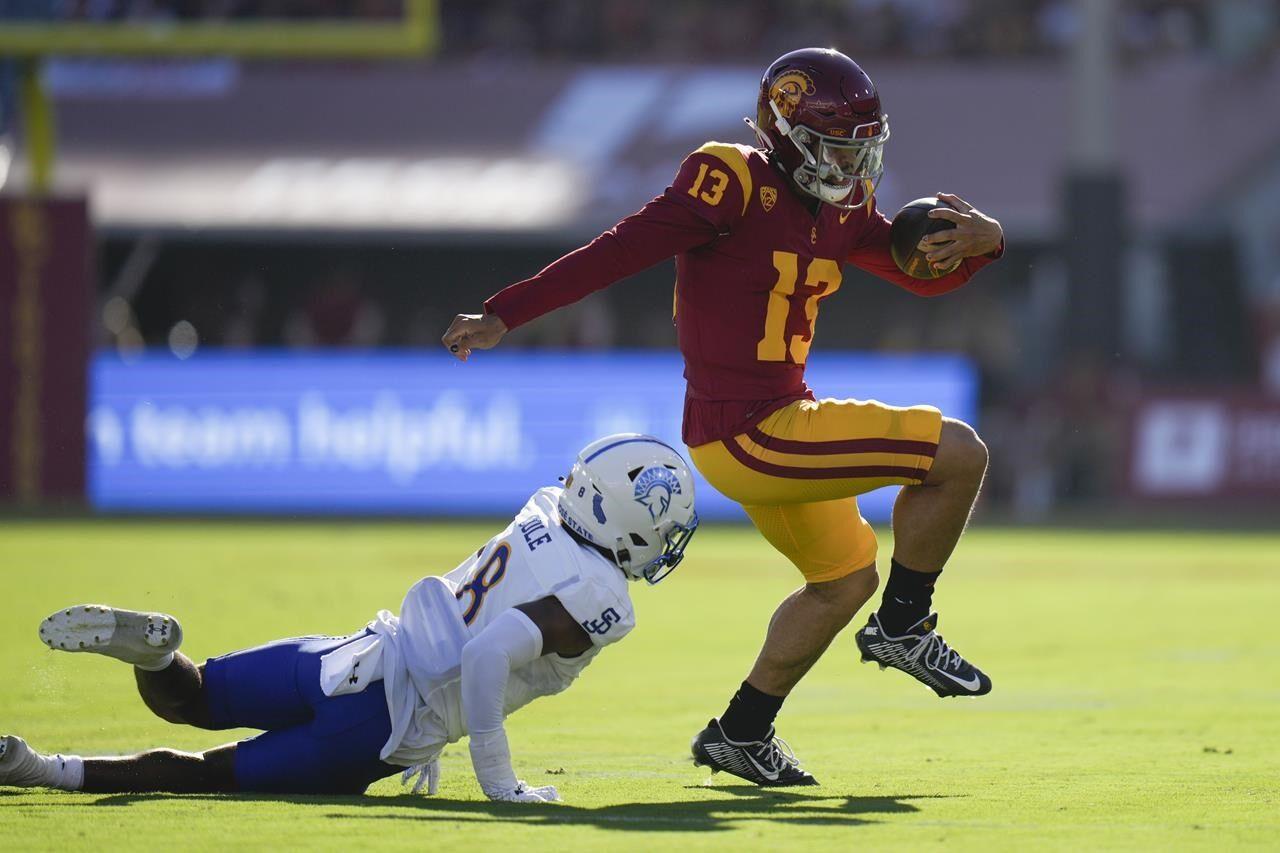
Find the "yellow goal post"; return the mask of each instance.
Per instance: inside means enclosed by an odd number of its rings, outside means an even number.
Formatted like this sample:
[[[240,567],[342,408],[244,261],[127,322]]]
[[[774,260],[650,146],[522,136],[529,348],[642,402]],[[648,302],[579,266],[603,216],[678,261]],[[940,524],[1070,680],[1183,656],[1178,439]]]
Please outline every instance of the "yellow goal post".
[[[404,14],[397,20],[308,20],[266,19],[262,20],[131,22],[73,22],[12,20],[0,20],[0,57],[37,59],[48,56],[149,57],[213,55],[261,59],[402,58],[425,55],[435,49],[438,39],[436,0],[404,0]]]
[[[215,21],[107,22],[67,22],[36,20],[0,20],[0,58],[18,59],[22,80],[18,90],[31,188],[38,193],[46,192],[51,185],[54,156],[53,112],[40,80],[40,63],[49,56],[144,58],[210,56],[256,59],[350,59],[391,60],[427,56],[437,48],[439,38],[437,0],[404,0],[404,13],[399,19],[377,20],[318,19],[293,21],[282,19]]]

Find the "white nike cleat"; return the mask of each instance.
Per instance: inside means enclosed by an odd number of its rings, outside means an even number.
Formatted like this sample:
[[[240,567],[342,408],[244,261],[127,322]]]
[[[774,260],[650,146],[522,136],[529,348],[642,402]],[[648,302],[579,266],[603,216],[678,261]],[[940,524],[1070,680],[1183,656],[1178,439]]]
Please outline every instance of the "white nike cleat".
[[[0,736],[0,786],[27,787],[49,787],[51,783],[47,760],[33,749],[20,737],[13,735]]]
[[[73,652],[90,652],[109,656],[145,669],[164,668],[172,659],[172,654],[178,650],[182,641],[182,629],[174,617],[159,613],[145,613],[99,605],[77,605],[56,612],[42,621],[39,630],[41,640],[52,649]]]

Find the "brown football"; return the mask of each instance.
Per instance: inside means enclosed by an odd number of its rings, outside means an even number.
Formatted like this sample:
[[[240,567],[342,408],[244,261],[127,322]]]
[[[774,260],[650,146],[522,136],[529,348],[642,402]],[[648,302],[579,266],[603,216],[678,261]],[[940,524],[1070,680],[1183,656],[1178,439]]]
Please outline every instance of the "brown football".
[[[941,207],[954,209],[951,205],[934,197],[925,197],[911,202],[901,208],[892,220],[890,233],[891,253],[896,264],[907,275],[920,279],[933,279],[947,274],[955,268],[936,270],[931,267],[924,253],[917,248],[918,243],[925,235],[955,227],[955,223],[945,219],[928,217],[929,211]]]

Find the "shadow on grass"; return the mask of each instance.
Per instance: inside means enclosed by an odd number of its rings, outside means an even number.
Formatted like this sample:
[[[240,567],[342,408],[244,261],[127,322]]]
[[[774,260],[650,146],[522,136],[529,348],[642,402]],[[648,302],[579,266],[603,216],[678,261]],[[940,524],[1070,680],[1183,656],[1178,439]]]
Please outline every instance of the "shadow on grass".
[[[509,823],[527,826],[586,825],[607,829],[638,831],[725,831],[747,821],[765,821],[813,826],[856,826],[880,822],[872,816],[920,812],[916,801],[940,798],[944,795],[851,796],[813,791],[765,789],[745,785],[716,787],[688,786],[689,790],[725,795],[711,799],[696,799],[611,805],[592,808],[568,804],[548,805],[494,803],[486,801],[451,800],[404,794],[390,797],[265,795],[260,794],[214,795],[119,794],[101,796],[90,807],[121,807],[164,800],[203,800],[242,803],[288,803],[319,808],[344,807],[343,811],[328,811],[323,816],[334,820],[419,821],[442,824]]]

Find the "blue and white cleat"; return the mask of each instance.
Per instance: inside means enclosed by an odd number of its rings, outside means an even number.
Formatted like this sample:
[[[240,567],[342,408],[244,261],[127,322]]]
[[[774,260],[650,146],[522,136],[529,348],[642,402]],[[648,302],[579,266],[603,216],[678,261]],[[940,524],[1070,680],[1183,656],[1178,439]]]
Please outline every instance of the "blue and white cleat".
[[[172,654],[178,650],[182,641],[182,628],[174,617],[160,613],[147,613],[96,605],[78,605],[54,612],[39,625],[40,640],[52,649],[71,652],[90,652],[113,657],[144,669],[164,668],[172,659]]]

